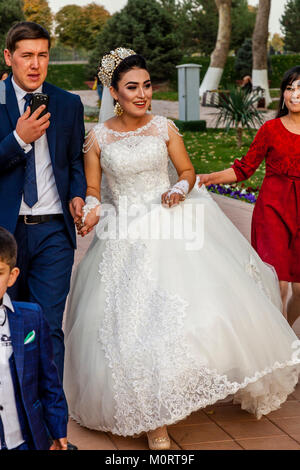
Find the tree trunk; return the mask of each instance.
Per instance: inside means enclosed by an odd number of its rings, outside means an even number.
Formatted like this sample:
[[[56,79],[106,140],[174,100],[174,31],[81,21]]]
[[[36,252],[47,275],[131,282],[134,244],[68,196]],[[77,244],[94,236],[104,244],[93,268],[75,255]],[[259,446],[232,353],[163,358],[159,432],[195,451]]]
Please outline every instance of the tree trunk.
[[[221,80],[222,75],[229,51],[231,32],[231,8],[232,0],[214,0],[218,9],[219,17],[218,34],[215,48],[211,56],[210,65],[201,84],[199,94],[201,98],[206,90],[217,89]]]
[[[255,26],[252,41],[253,62],[252,73],[252,80],[253,86],[259,86],[265,90],[266,107],[270,104],[271,100],[268,81],[268,64],[267,66],[268,52],[267,46],[268,40],[268,27],[271,3],[271,0],[259,0],[259,4],[257,13]]]

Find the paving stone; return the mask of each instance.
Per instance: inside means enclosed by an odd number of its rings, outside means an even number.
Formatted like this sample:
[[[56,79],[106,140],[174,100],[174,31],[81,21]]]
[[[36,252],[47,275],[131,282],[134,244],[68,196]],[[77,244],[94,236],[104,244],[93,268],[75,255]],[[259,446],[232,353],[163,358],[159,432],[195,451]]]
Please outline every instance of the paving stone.
[[[116,450],[117,448],[107,434],[103,432],[90,430],[81,426],[74,421],[69,419],[68,428],[68,441],[77,446],[78,446],[78,450]]]
[[[219,441],[232,440],[232,437],[227,434],[227,433],[214,423],[208,423],[206,424],[200,424],[197,426],[194,425],[184,426],[177,425],[177,426],[169,428],[169,433],[177,444],[181,447],[185,445],[189,445],[196,444],[204,442]]]
[[[284,433],[281,429],[271,422],[266,419],[262,420],[250,421],[229,421],[223,422],[220,425],[231,437],[237,440],[242,438],[263,437],[273,436],[280,435],[284,435]]]
[[[300,450],[300,445],[293,439],[287,436],[273,436],[269,437],[246,439],[239,439],[237,442],[246,450]]]
[[[188,444],[181,447],[185,450],[243,450],[241,446],[236,442],[232,440],[228,441],[208,442],[206,442],[190,445]]]

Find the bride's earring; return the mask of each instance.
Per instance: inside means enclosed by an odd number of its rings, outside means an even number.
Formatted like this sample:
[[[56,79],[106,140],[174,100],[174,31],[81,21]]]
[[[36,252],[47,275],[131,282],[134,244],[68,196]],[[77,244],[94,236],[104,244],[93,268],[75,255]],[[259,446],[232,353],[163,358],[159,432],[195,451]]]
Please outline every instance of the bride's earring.
[[[123,109],[119,103],[120,102],[116,102],[114,109],[114,114],[117,116],[121,116],[123,113]]]
[[[148,108],[148,111],[152,111],[152,105],[151,102]]]
[[[285,106],[285,100],[283,100],[282,107],[283,110]]]

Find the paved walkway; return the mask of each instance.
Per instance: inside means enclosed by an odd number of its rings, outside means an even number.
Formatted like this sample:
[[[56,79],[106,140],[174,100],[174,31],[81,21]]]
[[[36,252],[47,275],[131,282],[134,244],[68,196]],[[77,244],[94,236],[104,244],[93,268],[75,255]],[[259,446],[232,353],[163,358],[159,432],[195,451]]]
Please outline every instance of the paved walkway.
[[[228,403],[219,403],[194,413],[184,420],[168,428],[172,441],[172,449],[197,450],[238,450],[247,449],[300,450],[300,382],[294,393],[290,395],[281,408],[258,421],[250,414],[241,410],[239,406]],[[146,435],[137,439],[120,437],[107,433],[89,430],[70,420],[68,434],[69,440],[78,446],[80,450],[148,450]],[[250,235],[250,226],[253,206],[249,204],[222,196],[214,195],[215,199],[225,213],[240,230],[249,241]],[[94,236],[91,232],[87,237],[78,239],[78,248],[75,258],[75,267],[83,256]],[[296,323],[294,329],[300,338],[300,318]]]

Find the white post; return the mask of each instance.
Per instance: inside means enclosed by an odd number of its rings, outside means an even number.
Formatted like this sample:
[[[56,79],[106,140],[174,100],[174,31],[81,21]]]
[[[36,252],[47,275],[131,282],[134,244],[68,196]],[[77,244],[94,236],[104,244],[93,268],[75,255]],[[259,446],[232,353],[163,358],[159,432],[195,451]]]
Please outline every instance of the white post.
[[[179,119],[183,121],[198,121],[200,118],[199,83],[200,85],[200,71],[201,65],[195,64],[183,64],[176,67],[178,70],[178,86],[179,108]]]

